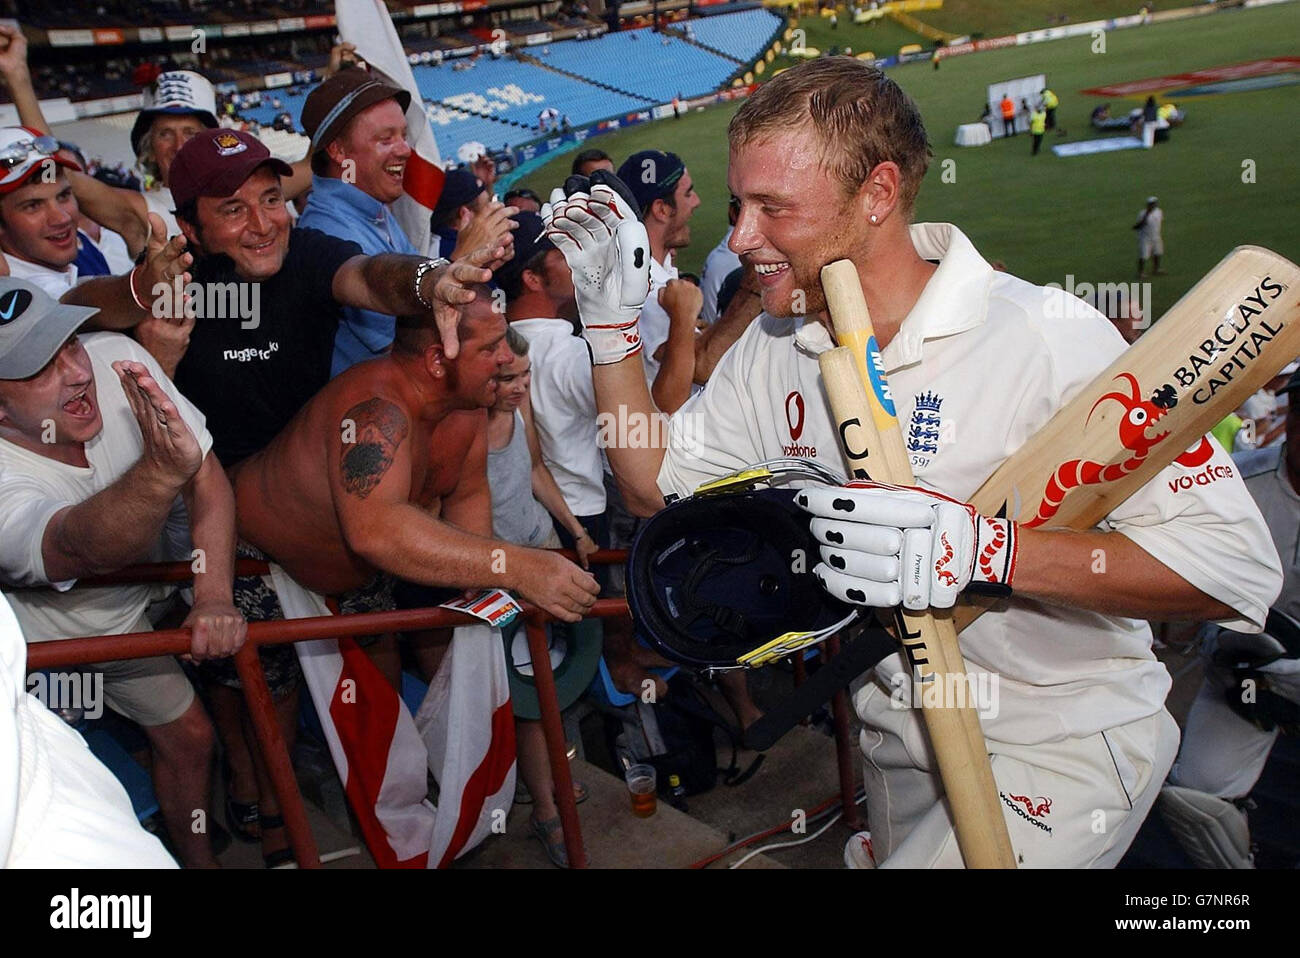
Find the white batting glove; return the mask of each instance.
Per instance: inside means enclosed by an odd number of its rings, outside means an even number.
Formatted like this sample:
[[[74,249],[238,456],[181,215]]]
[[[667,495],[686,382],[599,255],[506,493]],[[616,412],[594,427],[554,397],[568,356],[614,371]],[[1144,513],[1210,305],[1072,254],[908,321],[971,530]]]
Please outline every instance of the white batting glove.
[[[982,516],[970,505],[924,489],[856,481],[844,486],[799,489],[794,501],[813,516],[809,527],[820,544],[821,562],[813,570],[825,590],[845,602],[884,609],[902,604],[907,610],[950,609],[963,590],[1009,596],[1016,563],[1017,524],[1011,520]]]
[[[573,276],[576,300],[583,329],[597,365],[615,363],[641,350],[638,319],[650,288],[650,249],[646,229],[619,191],[595,178],[589,192],[579,191],[565,195],[564,189],[556,189],[541,212],[547,236],[564,255]]]

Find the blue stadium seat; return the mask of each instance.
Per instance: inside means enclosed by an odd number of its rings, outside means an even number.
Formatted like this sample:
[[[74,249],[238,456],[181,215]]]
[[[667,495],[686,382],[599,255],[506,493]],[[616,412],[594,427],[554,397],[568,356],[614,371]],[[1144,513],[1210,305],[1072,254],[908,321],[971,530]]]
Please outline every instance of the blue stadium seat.
[[[777,16],[763,8],[700,18],[687,22],[697,42],[740,60],[748,62],[755,59],[769,47],[778,28],[784,22]]]

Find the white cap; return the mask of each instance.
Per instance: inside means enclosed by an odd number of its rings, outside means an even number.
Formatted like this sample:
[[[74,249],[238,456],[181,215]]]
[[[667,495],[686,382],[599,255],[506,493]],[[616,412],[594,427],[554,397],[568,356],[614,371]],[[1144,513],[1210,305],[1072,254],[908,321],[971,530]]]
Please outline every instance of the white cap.
[[[1158,202],[1157,197],[1153,195],[1147,197],[1146,203],[1150,204],[1154,204]]]

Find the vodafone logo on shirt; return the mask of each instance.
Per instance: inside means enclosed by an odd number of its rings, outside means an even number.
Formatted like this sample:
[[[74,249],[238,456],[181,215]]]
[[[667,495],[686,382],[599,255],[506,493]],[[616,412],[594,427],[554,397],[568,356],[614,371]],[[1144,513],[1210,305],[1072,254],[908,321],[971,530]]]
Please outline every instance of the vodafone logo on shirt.
[[[1203,486],[1214,482],[1219,479],[1231,477],[1234,473],[1231,467],[1224,465],[1208,465],[1192,475],[1183,475],[1168,481],[1171,492],[1177,492],[1197,486]]]
[[[801,393],[796,390],[790,392],[785,399],[785,413],[789,430],[790,442],[783,445],[783,455],[788,458],[817,458],[817,451],[814,446],[803,445],[798,443],[804,428],[806,409],[805,402]]]

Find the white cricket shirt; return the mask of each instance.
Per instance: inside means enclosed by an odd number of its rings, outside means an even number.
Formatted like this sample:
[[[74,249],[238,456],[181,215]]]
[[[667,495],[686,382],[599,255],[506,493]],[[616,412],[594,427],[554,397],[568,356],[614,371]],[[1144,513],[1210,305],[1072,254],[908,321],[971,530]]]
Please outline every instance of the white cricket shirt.
[[[883,356],[917,483],[964,501],[1066,402],[1113,361],[1126,345],[1110,323],[1063,291],[1039,287],[992,269],[960,231],[950,224],[917,224],[910,229],[918,255],[940,264]],[[1005,610],[988,612],[960,635],[969,669],[999,675],[1000,705],[997,717],[984,716],[985,732],[995,740],[1028,744],[1093,733],[1151,715],[1162,708],[1171,678],[1152,653],[1147,622],[1043,605],[1017,597]],[[684,495],[706,480],[773,457],[812,458],[846,475],[815,356],[833,343],[821,324],[762,315],[724,356],[705,389],[671,417],[671,447],[657,479],[662,492]],[[1235,609],[1239,616],[1222,624],[1257,632],[1281,586],[1281,572],[1267,527],[1227,454],[1215,444],[1212,458],[1196,470],[1172,464],[1114,512],[1100,528],[1119,531],[1198,588]],[[877,666],[883,678],[905,671],[897,654]]]

